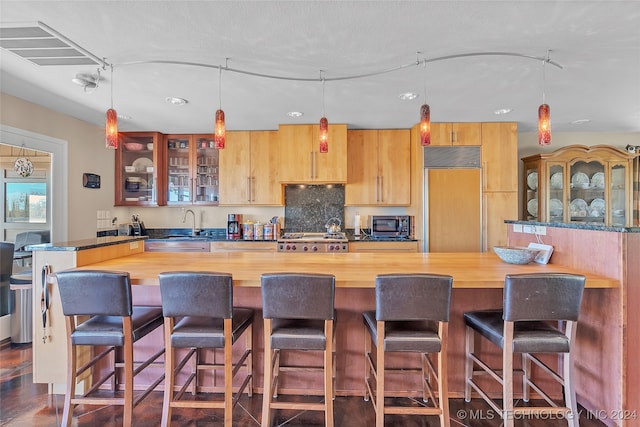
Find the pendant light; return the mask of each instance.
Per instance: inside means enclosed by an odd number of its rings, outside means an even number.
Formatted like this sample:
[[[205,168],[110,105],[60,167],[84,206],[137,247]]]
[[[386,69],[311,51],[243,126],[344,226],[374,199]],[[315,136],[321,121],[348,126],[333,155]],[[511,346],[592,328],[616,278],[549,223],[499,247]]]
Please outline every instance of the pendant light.
[[[221,79],[222,69],[220,65],[219,70],[219,109],[215,112],[215,117],[214,140],[216,149],[224,149],[225,147],[226,132],[225,127],[225,117],[224,112],[221,108]]]
[[[426,93],[426,71],[424,77],[424,95],[425,103],[420,108],[420,126],[419,124],[421,146],[426,146],[430,145],[430,108],[426,101],[427,98]],[[426,69],[426,59],[424,62],[425,71]]]
[[[551,141],[551,132],[550,111],[550,107],[545,101],[545,65],[549,60],[549,51],[547,51],[547,58],[544,59],[542,67],[543,71],[543,84],[542,103],[539,107],[538,112],[538,144],[542,146],[546,146],[550,145]]]
[[[117,114],[113,107],[113,65],[111,65],[111,83],[110,87],[111,95],[111,108],[107,110],[106,114],[105,131],[105,140],[106,148],[117,149],[118,147],[118,131]]]
[[[322,95],[323,115],[320,120],[319,131],[319,153],[328,153],[328,145],[329,141],[328,128],[328,121],[325,115],[325,79],[321,70],[322,88]]]

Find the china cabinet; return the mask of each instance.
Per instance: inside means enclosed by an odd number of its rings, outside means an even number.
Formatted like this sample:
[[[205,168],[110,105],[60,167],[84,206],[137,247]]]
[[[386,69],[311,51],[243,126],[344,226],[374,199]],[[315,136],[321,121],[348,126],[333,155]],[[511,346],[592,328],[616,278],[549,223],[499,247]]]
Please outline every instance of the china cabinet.
[[[218,205],[219,189],[219,179],[218,150],[214,146],[213,135],[203,134],[183,134],[179,135],[164,135],[164,149],[166,153],[163,169],[165,171],[166,185],[164,196],[167,205],[183,205],[187,204]]]
[[[319,125],[306,124],[302,125],[280,125],[278,132],[279,147],[280,181],[284,183],[308,183],[312,182],[327,183],[345,183],[347,179],[347,124],[333,124],[329,123],[329,145],[327,154],[319,152]]]
[[[162,203],[157,190],[162,187],[162,179],[158,173],[158,168],[162,161],[162,152],[160,145],[162,138],[162,134],[155,132],[128,132],[119,134],[119,144],[116,150],[115,175],[115,206],[157,206]]]
[[[431,145],[436,146],[463,146],[468,145],[477,146],[481,145],[481,136],[482,134],[481,123],[432,123],[431,128]]]
[[[545,222],[562,222],[567,223],[586,222],[612,226],[631,226],[634,220],[633,201],[633,184],[632,179],[634,155],[614,147],[603,145],[592,146],[572,145],[560,149],[554,152],[538,154],[523,158],[523,219]]]
[[[220,205],[282,205],[282,188],[278,178],[278,131],[233,131],[227,133],[227,140],[225,149],[219,151],[219,157],[221,173],[220,184]]]
[[[345,205],[363,205],[392,206],[411,205],[411,142],[410,129],[390,129],[388,130],[349,130],[347,143],[348,165],[347,184],[345,188]]]

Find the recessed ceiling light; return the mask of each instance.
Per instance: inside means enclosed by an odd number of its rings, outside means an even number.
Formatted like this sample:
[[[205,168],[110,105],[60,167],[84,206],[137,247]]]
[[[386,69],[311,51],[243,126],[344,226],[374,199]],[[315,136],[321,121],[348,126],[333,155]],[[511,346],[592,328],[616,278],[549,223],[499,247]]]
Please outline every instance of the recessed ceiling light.
[[[174,105],[184,105],[188,103],[188,102],[186,99],[177,97],[168,97],[167,96],[166,101]]]
[[[592,120],[589,119],[578,119],[571,122],[570,123],[570,124],[575,125],[580,125],[588,123]]]
[[[417,93],[409,92],[405,92],[407,93],[402,93],[398,95],[399,99],[404,100],[402,101],[407,101],[415,99],[419,96]]]
[[[511,108],[503,108],[501,109],[495,110],[494,113],[496,115],[502,115],[507,114],[513,111],[512,110]]]
[[[290,111],[292,112],[288,112],[287,114],[289,117],[296,118],[302,117],[304,114],[303,112],[295,111]]]

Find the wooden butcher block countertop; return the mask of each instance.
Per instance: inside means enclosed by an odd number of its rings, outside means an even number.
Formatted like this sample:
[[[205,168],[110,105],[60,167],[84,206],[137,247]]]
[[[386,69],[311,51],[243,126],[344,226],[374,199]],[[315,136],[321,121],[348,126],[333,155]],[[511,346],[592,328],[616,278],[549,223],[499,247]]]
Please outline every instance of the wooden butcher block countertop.
[[[133,284],[158,285],[158,273],[169,271],[205,271],[231,273],[236,286],[260,286],[260,276],[264,273],[285,272],[326,273],[336,275],[336,287],[355,288],[375,288],[375,275],[389,273],[428,273],[453,275],[453,288],[502,288],[506,274],[552,272],[585,274],[587,288],[618,288],[619,279],[600,276],[553,264],[542,265],[535,263],[524,265],[506,264],[493,253],[356,253],[322,254],[263,252],[220,252],[204,253],[146,252],[86,265],[78,268],[87,269],[129,271]]]

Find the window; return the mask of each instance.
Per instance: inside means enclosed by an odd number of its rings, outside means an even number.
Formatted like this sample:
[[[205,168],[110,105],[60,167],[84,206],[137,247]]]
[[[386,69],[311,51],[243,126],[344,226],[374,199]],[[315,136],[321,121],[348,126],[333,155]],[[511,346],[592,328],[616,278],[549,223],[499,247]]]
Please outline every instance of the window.
[[[47,184],[44,182],[5,182],[5,223],[47,223]]]

